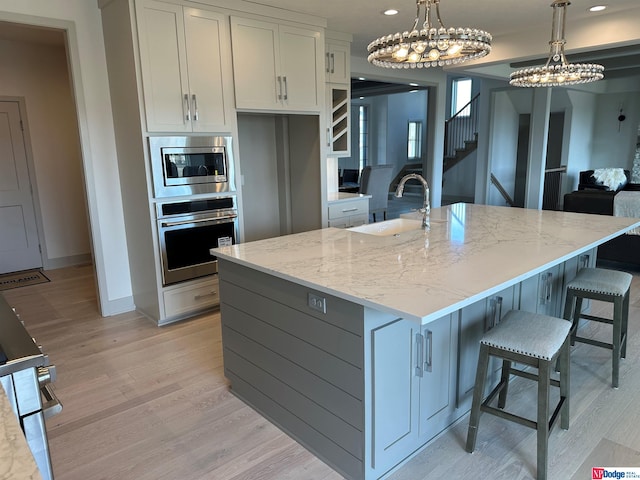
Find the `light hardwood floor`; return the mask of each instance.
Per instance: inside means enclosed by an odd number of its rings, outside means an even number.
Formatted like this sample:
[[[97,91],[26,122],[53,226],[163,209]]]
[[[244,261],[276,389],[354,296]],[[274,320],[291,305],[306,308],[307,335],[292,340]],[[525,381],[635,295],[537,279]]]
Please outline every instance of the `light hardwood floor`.
[[[47,421],[54,472],[57,480],[115,479],[119,480],[202,479],[228,480],[251,479],[329,480],[343,478],[231,394],[222,369],[220,318],[217,312],[161,328],[134,312],[107,318],[99,317],[92,266],[84,266],[45,272],[52,282],[3,292],[8,301],[18,310],[28,329],[43,347],[59,370],[54,389],[64,405],[63,412]],[[571,392],[571,426],[567,432],[557,428],[551,433],[549,479],[591,479],[591,466],[640,466],[640,276],[634,274],[630,318],[630,334],[627,358],[622,361],[619,390],[610,388],[610,352],[580,343],[572,351]],[[464,451],[467,417],[388,477],[393,480],[472,479],[535,479],[535,431],[485,414],[481,419],[476,452],[470,455]],[[509,405],[531,413],[535,408],[534,384],[518,379],[510,391]],[[607,325],[592,330],[605,338]],[[608,310],[604,304],[594,304],[594,311]]]

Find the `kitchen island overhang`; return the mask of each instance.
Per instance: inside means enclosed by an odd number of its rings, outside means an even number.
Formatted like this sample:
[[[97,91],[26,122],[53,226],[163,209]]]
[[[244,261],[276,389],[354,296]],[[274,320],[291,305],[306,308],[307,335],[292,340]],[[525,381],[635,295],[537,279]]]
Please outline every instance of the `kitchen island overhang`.
[[[459,204],[433,210],[431,231],[410,231],[386,237],[330,228],[216,249],[219,264],[224,365],[233,393],[261,413],[348,479],[382,479],[469,411],[479,337],[509,309],[538,310],[559,315],[563,287],[582,266],[594,266],[596,246],[640,224],[637,219]]]

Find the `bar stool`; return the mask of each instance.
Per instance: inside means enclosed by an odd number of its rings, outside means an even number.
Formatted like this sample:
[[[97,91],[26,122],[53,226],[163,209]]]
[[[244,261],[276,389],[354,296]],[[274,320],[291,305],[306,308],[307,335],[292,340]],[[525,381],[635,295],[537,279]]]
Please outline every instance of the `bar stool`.
[[[572,326],[570,336],[572,346],[576,341],[606,348],[612,350],[612,388],[619,388],[619,368],[620,358],[626,358],[627,333],[630,289],[632,278],[630,273],[599,268],[582,268],[574,279],[568,283],[565,307],[563,317],[568,320],[572,320]],[[580,318],[613,325],[612,344],[576,335]],[[613,318],[607,318],[582,313],[582,303],[583,299],[599,300],[613,303]]]
[[[537,480],[546,480],[548,460],[548,436],[560,414],[562,429],[569,429],[569,335],[571,322],[559,318],[516,310],[508,312],[499,324],[485,334],[480,342],[480,351],[468,431],[466,449],[470,454],[474,451],[480,417],[483,411],[537,430]],[[537,418],[535,421],[505,411],[509,379],[511,374],[538,382]],[[483,394],[490,356],[502,358],[502,369],[500,381],[483,402]],[[549,399],[550,385],[560,388],[560,400],[550,415]],[[537,368],[537,374],[513,368],[511,362],[516,362]],[[559,380],[550,378],[558,359],[560,374]],[[489,405],[499,393],[498,408]]]

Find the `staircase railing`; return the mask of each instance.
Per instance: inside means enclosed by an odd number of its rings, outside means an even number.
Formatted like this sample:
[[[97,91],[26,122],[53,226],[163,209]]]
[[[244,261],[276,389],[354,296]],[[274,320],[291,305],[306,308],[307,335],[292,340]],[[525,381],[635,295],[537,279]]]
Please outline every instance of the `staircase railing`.
[[[492,172],[490,178],[491,179],[491,183],[494,185],[505,201],[509,206],[514,206],[514,202],[513,200],[505,189],[498,180]]]
[[[561,167],[546,169],[545,172],[543,198],[543,203],[542,210],[560,210],[560,203],[562,188],[562,176],[567,170],[567,166],[559,166]]]
[[[479,93],[464,106],[445,123],[445,149],[444,153],[445,157],[455,157],[457,149],[465,149],[465,142],[476,141],[479,114],[478,103]]]

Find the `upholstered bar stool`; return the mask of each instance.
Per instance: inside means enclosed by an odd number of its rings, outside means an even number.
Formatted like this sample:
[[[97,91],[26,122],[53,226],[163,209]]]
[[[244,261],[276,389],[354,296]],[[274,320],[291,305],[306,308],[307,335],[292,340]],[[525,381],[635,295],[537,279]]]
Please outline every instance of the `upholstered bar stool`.
[[[483,411],[537,430],[537,480],[547,479],[548,451],[548,435],[560,415],[562,429],[569,429],[569,378],[570,374],[569,351],[569,334],[572,324],[564,319],[538,314],[514,310],[508,312],[500,323],[484,335],[480,342],[480,351],[469,424],[466,449],[469,453],[474,452],[480,417]],[[533,420],[504,411],[511,374],[538,382],[537,407],[537,419]],[[501,380],[483,402],[483,394],[490,356],[502,359]],[[550,385],[560,388],[560,398],[553,412],[550,411]],[[537,374],[511,367],[513,362],[537,368]],[[558,360],[560,374],[558,379],[550,378]],[[499,393],[497,408],[489,405]]]
[[[612,386],[616,389],[619,385],[619,367],[620,359],[626,356],[627,333],[630,289],[632,277],[629,273],[599,268],[582,268],[574,279],[568,283],[565,307],[563,315],[565,319],[572,320],[571,339],[571,346],[578,342],[585,343],[605,348],[612,350]],[[608,343],[577,335],[580,318],[588,320],[611,324],[613,329],[612,342]],[[582,313],[582,299],[590,299],[613,303],[613,318],[607,318]]]

